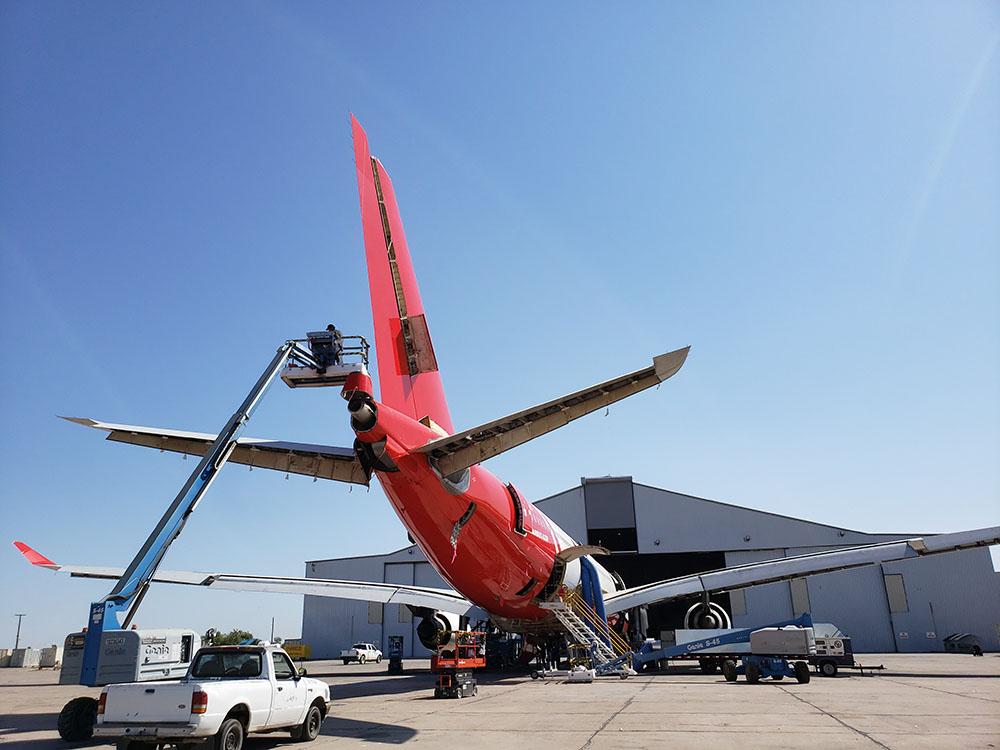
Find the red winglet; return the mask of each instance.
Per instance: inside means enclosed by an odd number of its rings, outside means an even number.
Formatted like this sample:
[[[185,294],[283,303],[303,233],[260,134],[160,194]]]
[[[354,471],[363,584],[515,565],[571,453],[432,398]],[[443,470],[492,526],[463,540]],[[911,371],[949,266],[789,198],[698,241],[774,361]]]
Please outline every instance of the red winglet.
[[[26,544],[19,541],[14,541],[13,544],[32,565],[46,567],[51,569],[58,570],[60,566]]]

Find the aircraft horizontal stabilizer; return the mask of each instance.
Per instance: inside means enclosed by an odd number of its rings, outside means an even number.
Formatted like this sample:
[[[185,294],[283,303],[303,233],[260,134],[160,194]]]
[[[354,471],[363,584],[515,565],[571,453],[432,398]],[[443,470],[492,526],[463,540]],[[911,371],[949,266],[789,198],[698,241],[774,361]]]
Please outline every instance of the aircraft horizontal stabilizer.
[[[475,619],[486,619],[486,614],[454,590],[396,584],[327,579],[245,575],[222,573],[159,570],[154,577],[153,582],[207,587],[225,590],[306,595],[405,605],[470,616]],[[62,565],[55,563],[23,542],[13,542],[18,549],[33,565],[68,574],[75,577],[117,580],[125,572],[123,568],[69,565]]]
[[[441,474],[446,476],[456,473],[565,425],[571,421],[656,385],[671,377],[684,365],[690,346],[654,358],[653,365],[612,379],[478,426],[431,442],[422,447],[420,451],[429,455]]]
[[[237,447],[228,458],[229,462],[330,480],[363,485],[368,485],[368,476],[352,449],[347,448],[245,437],[237,439]],[[106,423],[84,418],[62,417],[67,420],[81,425],[108,432],[107,440],[154,448],[164,451],[203,456],[217,437],[211,434],[141,426]]]
[[[817,574],[894,561],[913,559],[933,554],[951,552],[970,548],[1000,544],[1000,526],[943,534],[827,551],[759,562],[657,582],[608,594],[605,599],[606,611],[610,614],[643,605],[709,593],[717,593]]]

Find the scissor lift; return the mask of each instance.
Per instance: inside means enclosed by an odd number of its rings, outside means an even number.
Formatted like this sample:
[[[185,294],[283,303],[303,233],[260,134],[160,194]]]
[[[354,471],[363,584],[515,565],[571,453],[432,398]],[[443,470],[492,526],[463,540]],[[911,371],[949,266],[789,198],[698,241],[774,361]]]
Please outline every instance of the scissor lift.
[[[486,667],[485,647],[486,643],[486,633],[477,631],[451,631],[444,644],[438,646],[437,653],[431,657],[431,669],[437,676],[434,694],[434,698],[460,698],[477,695],[478,690],[473,670]]]

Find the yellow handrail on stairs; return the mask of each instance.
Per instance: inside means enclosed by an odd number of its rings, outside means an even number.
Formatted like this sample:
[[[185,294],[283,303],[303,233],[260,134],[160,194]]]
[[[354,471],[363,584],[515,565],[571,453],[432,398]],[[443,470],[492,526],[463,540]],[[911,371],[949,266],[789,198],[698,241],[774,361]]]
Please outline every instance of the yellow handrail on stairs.
[[[583,598],[576,590],[564,589],[562,596],[564,602],[582,619],[593,629],[598,637],[610,641],[612,649],[619,657],[632,651],[628,643],[613,629],[597,613]]]

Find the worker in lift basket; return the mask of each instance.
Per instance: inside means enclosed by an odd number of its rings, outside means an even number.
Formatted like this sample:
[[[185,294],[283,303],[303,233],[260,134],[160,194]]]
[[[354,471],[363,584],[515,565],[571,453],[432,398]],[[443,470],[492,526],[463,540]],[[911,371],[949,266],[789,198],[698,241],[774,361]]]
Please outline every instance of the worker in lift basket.
[[[310,339],[310,349],[319,366],[317,371],[320,375],[325,374],[327,367],[341,364],[341,358],[343,350],[343,337],[341,333],[332,323],[326,327],[327,336],[315,336]]]

